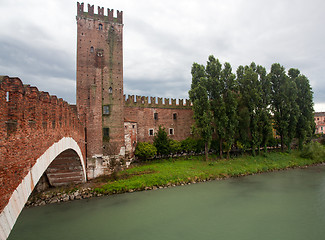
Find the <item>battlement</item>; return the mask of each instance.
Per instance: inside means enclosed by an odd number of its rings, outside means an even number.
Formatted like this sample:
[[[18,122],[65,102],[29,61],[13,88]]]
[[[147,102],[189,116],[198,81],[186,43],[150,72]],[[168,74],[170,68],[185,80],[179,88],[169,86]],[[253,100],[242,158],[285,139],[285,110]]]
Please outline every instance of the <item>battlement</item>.
[[[104,7],[102,7],[98,6],[98,10],[96,15],[94,12],[94,5],[92,5],[88,4],[88,12],[85,12],[84,9],[84,3],[81,3],[77,2],[77,16],[82,17],[90,18],[98,20],[100,20],[108,22],[113,22],[121,24],[123,24],[123,11],[118,11],[117,9],[117,13],[115,17],[114,14],[114,10],[112,9],[107,8],[107,15],[104,14]]]
[[[128,96],[125,101],[125,106],[128,107],[133,107],[154,108],[161,108],[182,109],[190,109],[192,104],[191,104],[190,100],[186,99],[184,103],[184,99],[173,99],[167,98],[153,97],[128,95]]]
[[[0,79],[0,114],[1,126],[0,137],[2,138],[17,134],[22,129],[29,129],[29,131],[34,131],[38,130],[47,131],[51,131],[54,129],[61,131],[60,129],[72,129],[83,132],[83,126],[79,119],[74,107],[72,107],[65,101],[49,94],[48,92],[39,91],[36,87],[28,85],[23,85],[22,81],[18,78],[11,78],[7,76],[2,76]]]

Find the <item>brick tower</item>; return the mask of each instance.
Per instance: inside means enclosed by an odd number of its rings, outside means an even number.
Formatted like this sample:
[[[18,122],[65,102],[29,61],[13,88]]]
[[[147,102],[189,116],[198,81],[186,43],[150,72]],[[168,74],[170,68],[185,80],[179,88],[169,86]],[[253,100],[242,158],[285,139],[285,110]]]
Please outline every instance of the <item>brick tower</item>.
[[[124,111],[123,82],[123,12],[117,11],[117,17],[114,16],[113,10],[107,9],[107,15],[104,14],[104,8],[98,7],[98,13],[94,14],[94,6],[88,5],[88,12],[84,12],[84,3],[77,2],[77,7],[77,107],[80,118],[84,121],[85,125],[87,148],[87,159],[104,159],[109,156],[124,155],[125,150],[124,135]]]

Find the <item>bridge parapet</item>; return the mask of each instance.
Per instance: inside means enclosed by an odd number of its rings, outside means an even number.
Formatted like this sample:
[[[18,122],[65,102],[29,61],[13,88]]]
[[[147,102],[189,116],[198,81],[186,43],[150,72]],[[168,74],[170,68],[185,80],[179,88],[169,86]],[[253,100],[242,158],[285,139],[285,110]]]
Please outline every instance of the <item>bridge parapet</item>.
[[[84,126],[79,120],[75,109],[66,102],[46,92],[39,91],[36,87],[32,87],[28,85],[23,85],[22,81],[18,78],[11,78],[7,76],[0,76],[0,190],[1,194],[0,203],[0,213],[8,202],[10,197],[14,191],[33,166],[38,158],[51,146],[65,137],[69,137],[75,140],[80,148],[85,161],[85,145]]]

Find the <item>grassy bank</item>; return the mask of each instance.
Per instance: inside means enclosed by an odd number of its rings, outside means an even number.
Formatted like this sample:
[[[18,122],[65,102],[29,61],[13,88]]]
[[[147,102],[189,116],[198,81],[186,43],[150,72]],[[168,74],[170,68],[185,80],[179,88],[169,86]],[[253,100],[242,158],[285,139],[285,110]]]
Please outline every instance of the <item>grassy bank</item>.
[[[311,159],[302,158],[296,150],[291,153],[270,153],[266,155],[254,157],[248,156],[235,158],[227,160],[223,160],[217,159],[212,156],[208,162],[203,161],[201,157],[186,157],[175,160],[171,159],[148,162],[142,165],[131,168],[117,173],[116,180],[110,180],[105,184],[94,189],[95,193],[110,194],[155,188],[161,186],[169,186],[209,180],[248,175],[258,173],[271,171],[317,164],[325,161],[323,158]]]

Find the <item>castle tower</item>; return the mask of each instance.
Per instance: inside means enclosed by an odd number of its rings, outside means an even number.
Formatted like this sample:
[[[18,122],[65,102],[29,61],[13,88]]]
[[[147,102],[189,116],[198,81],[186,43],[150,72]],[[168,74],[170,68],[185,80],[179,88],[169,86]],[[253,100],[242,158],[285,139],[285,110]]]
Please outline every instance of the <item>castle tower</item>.
[[[104,8],[98,7],[98,13],[94,14],[94,6],[88,5],[88,12],[84,12],[84,3],[77,2],[77,7],[77,107],[80,118],[84,121],[85,125],[87,149],[87,158],[95,158],[116,155],[124,155],[124,121],[123,74],[123,12],[117,11],[117,15],[115,18],[113,10],[107,9],[107,15],[104,14]]]

